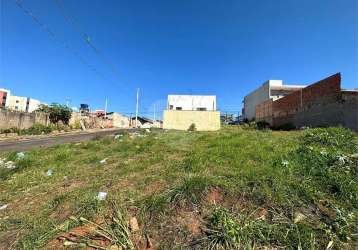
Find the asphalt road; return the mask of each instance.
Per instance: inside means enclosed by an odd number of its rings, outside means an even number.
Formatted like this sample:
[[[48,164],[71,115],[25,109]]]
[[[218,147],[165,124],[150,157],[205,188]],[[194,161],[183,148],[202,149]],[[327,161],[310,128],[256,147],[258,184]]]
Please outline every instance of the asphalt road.
[[[123,131],[123,129],[110,129],[112,130],[107,130],[92,132],[83,132],[76,134],[70,134],[51,136],[47,137],[37,138],[26,139],[15,141],[6,141],[0,142],[0,151],[27,151],[36,148],[47,147],[55,145],[74,142],[78,142],[87,141],[96,138],[114,134],[118,132]]]

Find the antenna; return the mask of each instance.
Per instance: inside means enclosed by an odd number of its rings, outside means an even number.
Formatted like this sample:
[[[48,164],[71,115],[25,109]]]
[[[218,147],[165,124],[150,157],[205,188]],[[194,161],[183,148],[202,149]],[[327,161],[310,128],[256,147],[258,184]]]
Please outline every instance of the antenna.
[[[138,112],[139,106],[138,108],[139,104],[139,88],[137,88],[136,103],[136,115],[135,122],[136,120],[135,125],[137,128],[138,126]]]

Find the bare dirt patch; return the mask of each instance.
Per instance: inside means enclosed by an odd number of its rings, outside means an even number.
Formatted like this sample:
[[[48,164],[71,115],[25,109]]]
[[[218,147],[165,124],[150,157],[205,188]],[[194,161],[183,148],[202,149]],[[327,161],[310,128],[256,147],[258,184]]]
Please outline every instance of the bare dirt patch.
[[[202,222],[198,213],[193,211],[179,211],[176,221],[178,222],[178,225],[186,229],[193,236],[197,236],[201,234],[202,232]]]
[[[145,187],[144,192],[149,195],[152,194],[157,193],[164,190],[165,188],[165,184],[162,182],[155,182],[150,184]]]
[[[210,204],[219,204],[223,202],[224,200],[224,196],[223,191],[219,188],[211,188],[208,193],[206,197],[206,202]]]
[[[49,242],[47,246],[48,249],[63,249],[66,242],[71,242],[71,244],[81,246],[80,243],[83,242],[83,239],[86,239],[87,243],[85,248],[80,249],[99,249],[95,246],[103,247],[107,247],[110,243],[110,241],[104,237],[96,233],[96,227],[91,224],[84,224],[86,225],[79,226],[72,229],[68,232],[63,233],[55,239]]]

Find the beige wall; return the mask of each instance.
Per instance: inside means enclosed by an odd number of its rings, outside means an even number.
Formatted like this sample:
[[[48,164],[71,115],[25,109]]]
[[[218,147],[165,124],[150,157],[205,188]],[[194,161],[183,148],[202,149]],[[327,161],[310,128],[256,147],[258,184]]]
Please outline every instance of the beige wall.
[[[49,120],[49,115],[44,113],[27,113],[23,112],[7,111],[0,111],[0,129],[17,128],[22,129],[26,129],[32,126],[36,123],[39,123],[43,125],[49,125],[50,121]]]
[[[216,111],[188,111],[168,110],[164,110],[163,121],[164,121],[163,126],[164,129],[168,129],[187,130],[190,125],[194,123],[197,130],[200,131],[214,131],[220,129],[220,112]]]

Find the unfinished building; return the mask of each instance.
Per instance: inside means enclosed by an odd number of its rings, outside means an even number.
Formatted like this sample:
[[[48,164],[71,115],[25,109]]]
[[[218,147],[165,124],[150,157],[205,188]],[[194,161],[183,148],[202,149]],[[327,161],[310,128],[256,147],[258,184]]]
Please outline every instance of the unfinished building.
[[[358,90],[341,90],[341,74],[338,73],[319,81],[279,99],[275,100],[270,100],[260,103],[256,108],[256,112],[255,116],[257,121],[266,121],[273,127],[279,127],[289,124],[297,128],[305,126],[312,127],[343,126],[354,130],[358,130]]]

